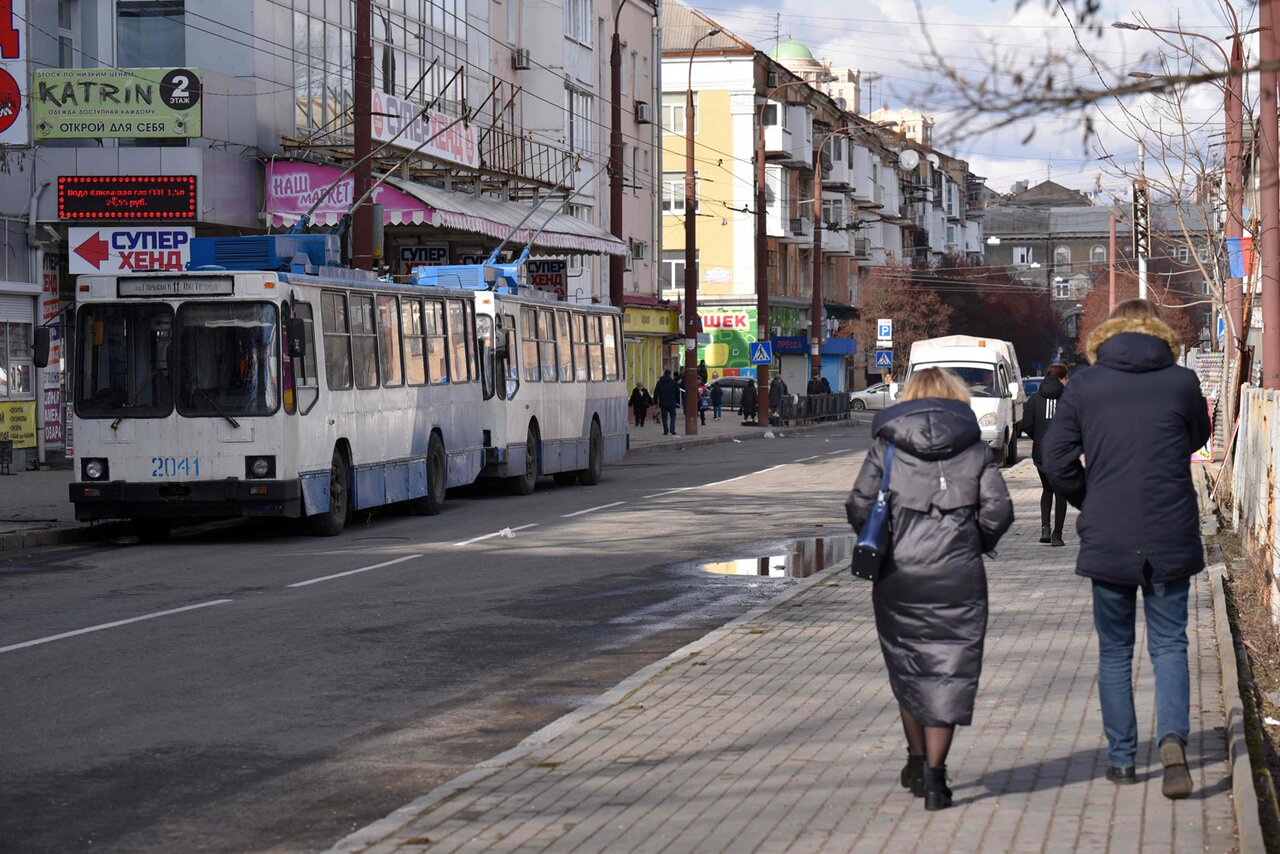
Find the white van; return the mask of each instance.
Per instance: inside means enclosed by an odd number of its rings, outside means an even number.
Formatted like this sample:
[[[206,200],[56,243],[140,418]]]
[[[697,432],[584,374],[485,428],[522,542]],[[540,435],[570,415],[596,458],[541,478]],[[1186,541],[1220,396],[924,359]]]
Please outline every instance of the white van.
[[[1013,346],[1010,342],[971,336],[955,335],[915,342],[911,348],[908,375],[925,367],[943,367],[959,375],[969,388],[972,408],[978,420],[983,439],[992,447],[997,463],[1010,466],[1017,461],[1017,439],[1025,396]],[[899,388],[896,382],[891,389],[891,397],[897,399]]]

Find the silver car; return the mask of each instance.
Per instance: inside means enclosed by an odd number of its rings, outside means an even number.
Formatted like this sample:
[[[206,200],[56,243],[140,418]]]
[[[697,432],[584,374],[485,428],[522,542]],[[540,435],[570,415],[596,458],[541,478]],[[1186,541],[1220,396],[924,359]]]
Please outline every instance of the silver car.
[[[878,382],[860,391],[850,393],[850,406],[854,411],[869,410],[881,410],[890,405],[888,383]]]

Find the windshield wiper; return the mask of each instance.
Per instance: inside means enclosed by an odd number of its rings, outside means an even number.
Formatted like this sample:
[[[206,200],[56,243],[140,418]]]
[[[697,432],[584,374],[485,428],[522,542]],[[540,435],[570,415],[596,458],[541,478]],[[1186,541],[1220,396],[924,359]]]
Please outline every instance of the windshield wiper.
[[[146,381],[135,393],[132,398],[125,406],[131,408],[135,406],[142,395],[150,386],[160,371],[155,370],[150,372]],[[112,430],[117,430],[124,417],[122,414],[114,420],[110,426]]]
[[[209,391],[202,386],[193,384],[192,388],[193,392],[203,395],[215,412],[222,417],[234,428],[238,429],[240,425],[238,421],[223,410]]]

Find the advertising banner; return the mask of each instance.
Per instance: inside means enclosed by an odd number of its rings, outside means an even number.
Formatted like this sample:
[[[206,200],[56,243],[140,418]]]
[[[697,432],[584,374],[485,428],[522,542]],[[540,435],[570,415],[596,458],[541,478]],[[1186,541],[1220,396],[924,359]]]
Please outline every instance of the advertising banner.
[[[272,160],[267,163],[265,169],[265,194],[266,212],[272,216],[272,225],[279,226],[293,222],[306,213],[331,185],[337,185],[312,214],[313,222],[330,225],[338,222],[355,201],[353,175],[342,176],[342,170],[329,166],[301,162]],[[420,200],[384,183],[374,191],[372,202],[383,207],[384,225],[428,224],[432,222],[434,211]]]
[[[411,273],[413,268],[423,266],[443,266],[450,263],[450,249],[448,243],[443,241],[421,244],[400,246],[398,250],[398,272],[403,275]]]
[[[14,448],[36,448],[35,401],[15,401],[0,403],[0,439],[12,439]]]
[[[703,332],[710,341],[698,348],[698,358],[706,364],[710,381],[725,376],[756,376],[756,369],[751,360],[751,345],[758,340],[757,309],[753,307],[735,308],[700,308],[698,312]]]
[[[202,132],[201,81],[197,71],[181,68],[83,68],[38,70],[33,74],[31,103],[35,139],[126,138],[198,138]]]
[[[43,256],[42,283],[42,321],[50,330],[50,346],[48,366],[42,371],[42,421],[46,448],[61,448],[64,441],[62,414],[61,365],[61,326],[57,321],[60,313],[59,282],[59,261],[56,255],[49,253]]]
[[[27,0],[6,0],[0,3],[0,145],[26,145],[30,143],[28,89]]]
[[[190,227],[141,226],[133,228],[83,227],[68,228],[70,273],[74,275],[100,273],[107,274],[149,271],[179,271],[185,269],[190,260],[190,242],[195,231]]]
[[[470,168],[477,168],[480,164],[476,125],[460,122],[448,127],[456,118],[434,110],[422,111],[422,105],[400,99],[375,89],[372,94],[372,136],[375,141],[387,143],[406,151],[417,151],[422,157]]]
[[[529,285],[543,291],[555,294],[558,298],[563,300],[566,294],[568,270],[567,261],[563,259],[532,259],[526,262],[526,266]]]

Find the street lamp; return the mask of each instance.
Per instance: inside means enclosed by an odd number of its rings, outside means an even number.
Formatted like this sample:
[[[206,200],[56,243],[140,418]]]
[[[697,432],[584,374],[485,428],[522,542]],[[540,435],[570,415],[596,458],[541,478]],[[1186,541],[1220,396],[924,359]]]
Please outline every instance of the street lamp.
[[[701,42],[721,33],[721,28],[711,28],[693,44],[689,55],[686,95],[685,209],[684,214],[685,249],[685,378],[684,408],[686,435],[696,435],[698,431],[698,406],[697,343],[699,320],[697,312],[698,288],[696,238],[696,189],[694,173],[694,140],[695,112],[692,79],[693,60]]]

